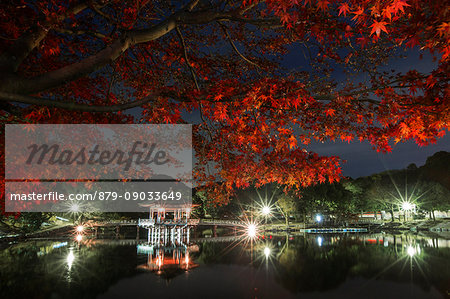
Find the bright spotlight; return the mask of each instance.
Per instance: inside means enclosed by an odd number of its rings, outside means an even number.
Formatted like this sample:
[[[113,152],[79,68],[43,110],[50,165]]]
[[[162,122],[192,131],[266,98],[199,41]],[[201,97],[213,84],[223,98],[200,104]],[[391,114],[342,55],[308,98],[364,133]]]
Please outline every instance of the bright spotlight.
[[[81,242],[83,238],[83,236],[79,234],[76,236],[76,241],[79,242]]]
[[[72,204],[70,208],[70,211],[76,213],[78,213],[80,209],[79,205],[75,203],[76,204]]]
[[[402,209],[406,211],[412,210],[413,209],[413,205],[409,202],[406,201],[402,203]]]
[[[256,225],[254,224],[249,224],[247,228],[247,233],[250,238],[252,238],[256,237]]]
[[[316,220],[317,222],[321,222],[322,220],[322,216],[318,214],[317,216],[316,214]]]
[[[267,259],[270,255],[271,251],[272,250],[268,247],[265,247],[264,250],[264,254]]]
[[[414,247],[410,246],[408,246],[407,250],[407,254],[411,257],[413,257],[416,253],[416,251]]]
[[[84,230],[84,227],[81,225],[80,225],[76,227],[76,231],[80,233]]]
[[[266,206],[265,205],[262,209],[262,214],[266,216],[269,214],[270,214],[270,207]]]

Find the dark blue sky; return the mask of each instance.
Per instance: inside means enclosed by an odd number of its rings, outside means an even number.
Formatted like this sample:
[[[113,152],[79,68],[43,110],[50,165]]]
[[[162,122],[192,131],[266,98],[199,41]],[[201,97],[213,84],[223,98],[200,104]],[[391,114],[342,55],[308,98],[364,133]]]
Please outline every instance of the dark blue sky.
[[[447,134],[436,143],[425,147],[420,147],[412,141],[395,144],[391,153],[378,153],[375,149],[374,151],[368,141],[361,143],[357,141],[352,142],[349,144],[345,142],[329,142],[322,144],[312,144],[309,149],[323,155],[336,155],[348,161],[342,165],[343,175],[355,178],[362,176],[367,176],[379,172],[387,170],[404,168],[413,162],[418,166],[423,165],[428,157],[439,151],[450,151],[450,136]]]

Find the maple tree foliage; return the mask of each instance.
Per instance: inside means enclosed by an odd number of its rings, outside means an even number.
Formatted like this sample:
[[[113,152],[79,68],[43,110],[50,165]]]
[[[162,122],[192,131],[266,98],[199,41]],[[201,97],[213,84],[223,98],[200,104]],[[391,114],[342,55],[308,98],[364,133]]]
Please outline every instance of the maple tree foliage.
[[[334,140],[353,141],[369,141],[377,150],[390,151],[390,143],[413,139],[420,145],[425,145],[444,135],[449,126],[449,107],[450,13],[445,1],[423,0],[332,0],[202,1],[138,1],[108,0],[32,1],[19,0],[0,2],[0,103],[2,123],[194,123],[194,148],[198,160],[193,174],[199,185],[205,187],[218,203],[226,202],[235,187],[258,186],[273,182],[295,189],[315,182],[336,181],[341,177],[339,157],[324,157],[307,150],[310,142]],[[401,56],[410,48],[430,52],[438,61],[432,72],[422,73],[412,67],[407,73],[387,72],[383,65]],[[304,68],[293,70],[283,65],[282,59],[290,50],[304,53],[306,62]],[[338,80],[334,74],[337,69],[344,74],[346,80]]]

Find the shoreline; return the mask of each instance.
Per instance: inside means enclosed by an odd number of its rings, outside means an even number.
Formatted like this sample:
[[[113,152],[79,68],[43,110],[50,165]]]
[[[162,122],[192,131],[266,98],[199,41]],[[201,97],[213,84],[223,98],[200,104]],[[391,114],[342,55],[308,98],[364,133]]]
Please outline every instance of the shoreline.
[[[450,239],[450,219],[444,219],[437,221],[418,221],[402,223],[398,222],[391,222],[376,224],[356,224],[349,226],[304,225],[303,223],[291,223],[288,228],[283,224],[273,224],[261,225],[261,232],[274,233],[287,233],[330,234],[342,234],[355,233],[359,234],[382,233],[401,234],[408,232],[415,234],[429,234],[443,238]],[[69,224],[55,227],[30,233],[22,234],[6,235],[0,236],[0,243],[3,244],[11,242],[18,242],[37,239],[43,239],[66,238],[74,228],[76,224]],[[360,231],[360,229],[366,229],[366,231]]]

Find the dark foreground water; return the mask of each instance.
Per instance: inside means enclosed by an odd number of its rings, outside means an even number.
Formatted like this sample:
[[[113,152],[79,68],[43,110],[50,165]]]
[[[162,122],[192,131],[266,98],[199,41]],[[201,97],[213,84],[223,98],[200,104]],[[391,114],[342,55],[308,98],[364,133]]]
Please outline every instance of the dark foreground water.
[[[177,243],[166,247],[145,245],[134,240],[85,240],[79,243],[71,240],[53,241],[29,241],[0,248],[0,298],[212,298],[447,298],[450,290],[450,240],[412,235],[392,235],[388,234],[368,235],[342,235],[266,236],[255,241],[221,238],[192,242],[187,246]]]

